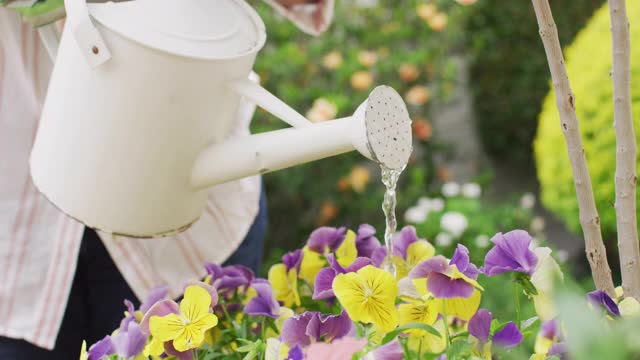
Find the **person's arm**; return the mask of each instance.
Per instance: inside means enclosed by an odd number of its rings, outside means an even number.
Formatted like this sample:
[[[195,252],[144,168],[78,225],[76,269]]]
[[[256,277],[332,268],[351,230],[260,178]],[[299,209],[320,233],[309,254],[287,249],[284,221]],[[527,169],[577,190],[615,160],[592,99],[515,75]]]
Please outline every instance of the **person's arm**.
[[[327,30],[333,17],[334,7],[335,0],[263,0],[268,4],[294,23],[298,28],[307,33],[313,35],[318,35]]]

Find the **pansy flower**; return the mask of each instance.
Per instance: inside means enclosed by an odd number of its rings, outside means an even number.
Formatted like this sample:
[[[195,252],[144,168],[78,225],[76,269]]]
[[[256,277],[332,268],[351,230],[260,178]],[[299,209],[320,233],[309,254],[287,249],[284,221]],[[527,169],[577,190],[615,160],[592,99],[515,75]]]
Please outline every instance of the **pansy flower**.
[[[381,246],[380,241],[375,237],[376,229],[372,226],[368,224],[362,224],[358,227],[356,240],[357,256],[360,257],[366,257],[370,258],[372,255],[374,250]]]
[[[392,330],[397,326],[398,320],[397,310],[395,306],[395,300],[398,293],[398,287],[396,282],[392,275],[385,271],[370,265],[368,265],[354,273],[338,274],[333,282],[333,289],[337,298],[352,320],[367,323],[372,323],[383,331],[388,332]]]
[[[302,250],[302,260],[300,266],[299,278],[305,281],[309,284],[313,284],[315,281],[317,275],[320,271],[326,264],[326,262],[321,254],[311,250],[306,245]]]
[[[273,290],[269,282],[263,279],[258,279],[251,282],[251,286],[255,291],[257,295],[249,300],[244,309],[245,314],[257,316],[265,316],[277,319],[280,315],[280,307],[273,294]]]
[[[252,270],[247,267],[240,265],[233,265],[222,267],[219,265],[211,263],[206,263],[205,268],[207,272],[207,277],[205,278],[205,282],[213,286],[220,291],[224,292],[228,291],[232,291],[240,287],[246,287],[253,281],[255,277]]]
[[[153,355],[158,355],[158,349],[163,347],[163,343],[171,341],[176,350],[183,351],[199,347],[203,341],[206,331],[218,324],[218,318],[210,312],[214,305],[213,299],[217,300],[217,295],[215,288],[213,288],[203,283],[199,285],[191,285],[187,287],[182,301],[178,304],[170,300],[158,301],[145,315],[140,326],[143,333],[152,335],[152,342],[148,345],[153,350],[147,349],[147,352]],[[211,293],[216,293],[214,298]]]
[[[492,334],[491,329],[491,324],[493,320],[492,313],[485,309],[481,309],[469,320],[468,327],[468,332],[476,341],[476,345],[474,348],[474,353],[483,358],[489,360],[491,359],[491,343],[507,349],[515,347],[522,341],[523,335],[514,323],[510,322],[506,324],[499,330]]]
[[[533,274],[531,277],[531,282],[535,287],[537,294],[532,296],[536,312],[541,321],[547,321],[557,317],[557,312],[554,299],[554,291],[556,281],[563,281],[563,276],[562,271],[557,263],[551,255],[551,249],[547,247],[539,247],[533,250],[538,260]]]
[[[495,244],[493,248],[488,251],[485,257],[483,272],[488,276],[492,276],[508,272],[518,272],[532,275],[535,269],[538,260],[535,254],[529,248],[532,238],[525,230],[514,230],[504,234],[499,232],[490,240]]]
[[[324,315],[317,312],[306,312],[302,314],[288,318],[282,325],[281,337],[282,341],[290,347],[298,346],[305,347],[315,342],[330,342],[355,333],[355,327],[347,313],[343,311],[340,315]]]
[[[405,226],[395,237],[393,243],[392,260],[396,268],[396,279],[404,278],[409,272],[413,268],[418,264],[434,256],[435,252],[435,248],[429,242],[424,239],[419,239],[416,230],[413,226]],[[372,259],[374,264],[379,267],[382,265],[387,255],[387,250],[385,246],[380,246],[372,253]]]
[[[394,340],[384,345],[380,346],[367,354],[364,359],[367,360],[400,360],[404,359],[404,351],[401,344],[398,340]]]
[[[268,275],[268,280],[272,287],[276,300],[283,302],[285,307],[290,307],[295,304],[296,306],[300,306],[300,296],[298,292],[298,272],[299,272],[302,259],[302,254],[301,249],[293,252],[288,253],[283,256],[283,263],[274,265],[270,269]]]
[[[430,295],[441,300],[442,308],[441,313],[453,315],[464,321],[468,321],[478,308],[480,301],[482,287],[476,280],[479,273],[477,267],[470,262],[467,248],[459,244],[451,260],[447,261],[443,256],[439,255],[424,261],[411,270],[408,276],[412,281],[408,284],[419,290],[422,286],[421,282],[426,284],[426,289]],[[417,292],[420,297],[425,296]],[[407,280],[402,282],[406,284]]]
[[[313,298],[314,300],[327,299],[335,297],[333,290],[333,281],[338,274],[344,274],[357,271],[365,266],[373,264],[371,260],[367,258],[361,257],[356,258],[350,266],[343,268],[336,259],[336,258],[332,253],[326,256],[330,266],[321,270],[315,278]]]
[[[308,360],[333,360],[352,359],[356,353],[362,350],[367,344],[367,339],[357,339],[353,337],[345,337],[332,343],[314,343],[308,347],[305,359]]]
[[[345,237],[347,230],[345,227],[336,228],[332,227],[320,227],[312,232],[307,242],[307,247],[314,252],[325,255],[336,250],[341,244]]]
[[[596,307],[603,309],[612,317],[620,317],[620,313],[619,309],[617,305],[611,298],[611,297],[601,290],[597,290],[591,292],[586,295],[590,303]]]

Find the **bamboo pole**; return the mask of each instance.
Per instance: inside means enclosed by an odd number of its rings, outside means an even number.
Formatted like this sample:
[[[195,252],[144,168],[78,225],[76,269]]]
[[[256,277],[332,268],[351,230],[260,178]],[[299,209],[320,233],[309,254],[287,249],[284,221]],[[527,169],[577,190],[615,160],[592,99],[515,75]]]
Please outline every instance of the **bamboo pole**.
[[[611,296],[615,296],[611,272],[606,255],[606,249],[603,243],[600,227],[600,221],[596,207],[589,173],[579,130],[579,124],[575,110],[575,101],[566,70],[556,27],[548,0],[532,0],[542,40],[549,65],[562,129],[566,143],[574,178],[574,182],[578,200],[580,221],[585,238],[586,253],[591,269],[596,288],[604,291]]]
[[[637,178],[636,173],[637,147],[632,116],[630,78],[630,35],[625,0],[609,0],[609,9],[611,22],[613,70],[614,120],[614,125],[616,136],[616,170],[615,179],[616,197],[615,204],[623,291],[625,296],[631,296],[640,301],[640,250],[638,246],[638,236],[636,210],[636,190]]]

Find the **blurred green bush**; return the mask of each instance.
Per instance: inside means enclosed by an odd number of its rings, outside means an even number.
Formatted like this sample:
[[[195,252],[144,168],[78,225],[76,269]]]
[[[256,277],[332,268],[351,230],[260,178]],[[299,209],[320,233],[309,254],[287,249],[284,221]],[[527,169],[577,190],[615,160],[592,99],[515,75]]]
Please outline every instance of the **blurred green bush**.
[[[480,136],[486,150],[495,160],[508,161],[513,164],[524,164],[529,168],[532,164],[531,148],[537,125],[537,119],[544,97],[548,91],[548,83],[542,80],[549,78],[549,72],[540,38],[533,8],[530,1],[479,0],[471,9],[466,29],[470,40],[471,75],[475,114]],[[562,44],[569,44],[574,37],[604,0],[552,0],[551,4]]]
[[[614,238],[616,223],[613,205],[615,201],[615,132],[613,126],[613,110],[612,81],[610,75],[612,65],[610,23],[607,6],[598,11],[585,29],[577,35],[575,42],[565,50],[567,69],[576,100],[576,110],[580,123],[580,130],[600,216],[602,230],[605,237]],[[554,95],[552,91],[546,97],[540,119],[537,137],[534,146],[538,177],[541,184],[541,195],[543,204],[561,218],[573,231],[580,232],[579,213],[571,169],[565,144],[559,121]],[[633,110],[636,138],[640,136],[640,47],[632,46],[632,92]],[[628,0],[628,14],[631,24],[640,24],[640,2]],[[631,25],[631,38],[634,45],[640,37],[640,27]]]
[[[404,0],[401,5],[395,0],[376,0],[337,1],[335,19],[328,32],[319,37],[312,37],[302,33],[293,25],[257,0],[253,3],[266,23],[268,38],[265,48],[259,53],[255,67],[265,87],[313,121],[322,121],[350,115],[376,85],[389,84],[405,98],[413,121],[415,144],[411,163],[401,178],[399,189],[399,212],[425,193],[436,173],[431,157],[443,146],[432,140],[431,127],[428,117],[430,101],[434,98],[446,100],[453,94],[457,66],[449,59],[463,39],[462,22],[469,8],[451,0],[426,1],[420,0]],[[383,188],[379,178],[379,167],[356,152],[269,174],[264,177],[267,189],[270,215],[270,228],[267,239],[267,249],[280,248],[289,249],[299,246],[313,229],[320,225],[349,226],[353,228],[364,221],[380,228],[383,223],[382,204]],[[254,133],[283,127],[284,123],[259,110],[251,126]]]

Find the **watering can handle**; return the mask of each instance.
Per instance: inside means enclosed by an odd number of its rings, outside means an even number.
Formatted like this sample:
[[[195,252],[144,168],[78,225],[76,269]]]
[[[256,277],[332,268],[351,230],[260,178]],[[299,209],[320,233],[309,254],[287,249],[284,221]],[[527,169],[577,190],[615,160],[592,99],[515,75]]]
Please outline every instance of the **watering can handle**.
[[[70,26],[77,43],[81,51],[91,68],[96,68],[111,58],[111,54],[102,36],[93,23],[89,15],[86,0],[64,0],[67,15],[66,26]]]

